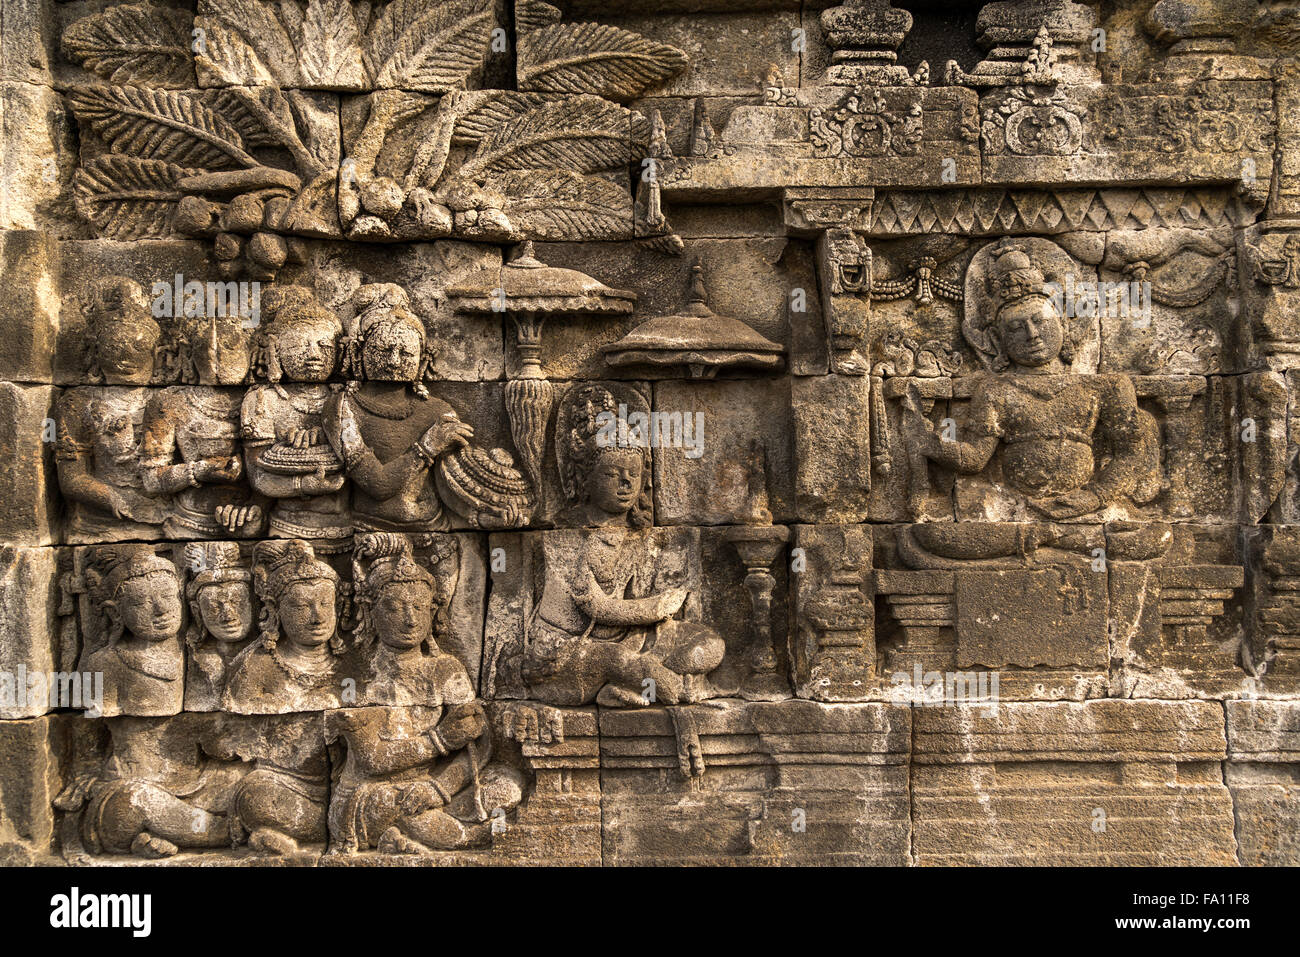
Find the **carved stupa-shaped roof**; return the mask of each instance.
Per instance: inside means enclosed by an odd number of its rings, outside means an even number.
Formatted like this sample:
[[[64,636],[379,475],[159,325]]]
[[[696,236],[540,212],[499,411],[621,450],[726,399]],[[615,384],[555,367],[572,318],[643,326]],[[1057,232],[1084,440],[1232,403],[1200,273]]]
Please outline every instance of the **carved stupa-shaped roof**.
[[[592,277],[576,270],[550,266],[535,258],[532,242],[524,242],[515,258],[499,269],[491,268],[480,270],[448,288],[447,293],[457,309],[467,312],[500,312],[626,314],[632,312],[637,298],[634,292],[610,288]]]
[[[694,378],[712,377],[721,369],[737,367],[778,368],[782,361],[784,347],[767,339],[741,320],[716,314],[707,305],[702,268],[698,262],[692,267],[692,300],[682,314],[655,317],[638,326],[622,339],[601,348],[610,366],[686,366]]]

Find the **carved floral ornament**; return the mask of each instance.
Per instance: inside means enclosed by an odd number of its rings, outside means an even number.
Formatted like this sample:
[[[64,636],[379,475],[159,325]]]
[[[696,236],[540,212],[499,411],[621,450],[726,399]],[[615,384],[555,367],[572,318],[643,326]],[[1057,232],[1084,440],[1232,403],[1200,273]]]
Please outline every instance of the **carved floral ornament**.
[[[491,0],[393,0],[380,4],[327,0],[273,4],[258,0],[202,0],[196,16],[141,3],[115,7],[73,22],[62,36],[65,54],[107,82],[68,93],[72,111],[103,147],[88,155],[74,182],[77,208],[108,239],[225,235],[217,258],[233,261],[244,243],[254,264],[274,272],[291,253],[284,237],[345,237],[358,240],[427,239],[450,235],[487,241],[625,239],[634,235],[633,197],[622,173],[645,154],[649,127],[641,116],[619,105],[685,68],[681,51],[609,25],[561,23],[558,9],[534,0],[516,6],[518,90],[483,89],[486,61],[506,43]],[[362,128],[340,148],[334,93],[364,98]],[[375,168],[381,150],[401,138],[397,167]]]

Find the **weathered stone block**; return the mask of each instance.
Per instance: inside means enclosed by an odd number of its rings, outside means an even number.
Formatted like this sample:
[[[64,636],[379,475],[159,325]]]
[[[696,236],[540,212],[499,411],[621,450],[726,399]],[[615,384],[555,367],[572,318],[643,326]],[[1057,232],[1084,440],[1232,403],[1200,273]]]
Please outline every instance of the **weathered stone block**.
[[[60,321],[60,245],[50,233],[31,230],[6,230],[0,233],[0,280],[6,292],[0,311],[0,319],[6,332],[0,351],[0,376],[10,382],[43,383],[52,382],[53,364]]]
[[[828,376],[792,378],[793,427],[796,467],[795,484],[796,508],[800,519],[809,522],[851,522],[865,520],[869,510],[872,465],[871,452],[870,397],[871,380],[864,376]]]
[[[2,81],[0,85],[0,159],[5,174],[0,185],[0,229],[45,229],[63,235],[78,228],[70,197],[72,179],[77,159],[74,124],[58,94],[50,88],[23,82]],[[6,65],[12,61],[5,55]]]
[[[1296,818],[1300,811],[1300,783],[1297,779],[1296,763],[1300,750],[1300,706],[1290,701],[1243,700],[1226,702],[1227,720],[1228,761],[1225,765],[1225,779],[1233,797],[1237,823],[1236,836],[1242,865],[1291,866],[1300,858],[1300,844],[1297,840]]]
[[[0,527],[6,540],[18,544],[50,544],[54,541],[57,510],[54,474],[54,446],[53,407],[57,391],[49,386],[23,386],[0,382],[0,454],[10,465],[0,477]]]
[[[1226,751],[1222,707],[1212,702],[1091,701],[1082,703],[1008,703],[992,710],[962,707],[919,708],[915,713],[913,798],[916,859],[918,864],[1234,864],[1233,804],[1220,770]]]
[[[0,761],[5,769],[4,787],[0,789],[0,862],[7,866],[28,866],[49,861],[54,851],[56,820],[53,802],[59,791],[58,739],[56,730],[64,719],[52,716],[26,720],[0,721]]]
[[[887,705],[824,705],[811,702],[749,703],[710,708],[600,712],[604,864],[795,864],[826,860],[849,864],[903,864],[909,860],[906,768],[911,713],[907,708]]]
[[[60,671],[58,604],[58,565],[56,549],[6,545],[0,548],[0,605],[4,610],[0,623],[0,719],[35,717],[56,709],[81,706],[83,702],[61,697],[60,683],[55,673]]]

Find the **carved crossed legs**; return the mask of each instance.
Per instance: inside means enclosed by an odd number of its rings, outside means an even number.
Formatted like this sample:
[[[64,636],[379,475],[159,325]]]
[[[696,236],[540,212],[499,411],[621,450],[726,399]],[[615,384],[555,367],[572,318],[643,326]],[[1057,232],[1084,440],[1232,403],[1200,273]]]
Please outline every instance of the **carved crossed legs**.
[[[119,852],[129,851],[139,857],[158,858],[175,855],[182,848],[208,848],[229,846],[230,835],[226,816],[182,799],[159,786],[141,781],[121,781],[109,783],[85,810],[104,850]]]
[[[252,850],[269,855],[287,855],[296,852],[301,844],[321,844],[326,840],[326,786],[312,784],[294,776],[268,768],[259,768],[250,773],[242,782],[232,801],[231,809],[236,820],[235,833],[247,836],[247,843]]]

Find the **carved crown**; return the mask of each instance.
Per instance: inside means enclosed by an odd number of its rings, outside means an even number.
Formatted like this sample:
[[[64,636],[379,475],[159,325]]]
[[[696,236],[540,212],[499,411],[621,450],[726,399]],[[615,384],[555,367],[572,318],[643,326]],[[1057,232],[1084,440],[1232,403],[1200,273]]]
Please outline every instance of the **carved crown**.
[[[299,540],[268,540],[257,543],[254,553],[254,580],[258,595],[263,599],[278,599],[290,585],[301,582],[314,582],[324,580],[337,583],[339,579],[337,573],[326,563],[316,558],[314,550],[309,543]]]

